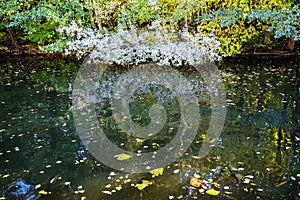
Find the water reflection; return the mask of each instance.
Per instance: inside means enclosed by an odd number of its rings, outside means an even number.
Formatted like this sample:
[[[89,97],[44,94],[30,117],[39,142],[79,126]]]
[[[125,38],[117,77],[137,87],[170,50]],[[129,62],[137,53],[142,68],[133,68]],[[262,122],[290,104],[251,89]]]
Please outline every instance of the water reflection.
[[[162,175],[153,177],[151,173],[141,174],[128,174],[115,171],[94,159],[82,144],[76,132],[70,109],[71,105],[70,92],[79,64],[61,60],[47,60],[38,57],[33,59],[23,58],[1,58],[0,77],[0,122],[0,196],[15,200],[16,194],[23,198],[60,199],[191,199],[215,199],[212,194],[207,193],[212,188],[219,192],[217,196],[221,199],[295,199],[299,192],[300,166],[299,155],[300,129],[299,125],[300,105],[299,67],[290,60],[276,60],[272,61],[258,60],[254,62],[228,62],[220,66],[222,70],[228,97],[227,102],[228,109],[225,127],[220,138],[214,139],[217,145],[206,158],[199,160],[197,155],[207,129],[211,110],[207,102],[209,98],[206,86],[195,71],[182,70],[183,74],[190,79],[193,87],[200,99],[200,122],[198,134],[186,154],[165,169]],[[142,126],[149,123],[149,109],[154,101],[159,101],[167,110],[168,123],[162,130],[162,134],[146,140],[128,137],[128,135],[120,132],[112,117],[111,105],[112,89],[117,78],[128,69],[120,69],[112,67],[99,84],[98,102],[96,106],[99,119],[109,139],[122,148],[134,151],[150,152],[164,146],[173,138],[179,127],[180,109],[178,101],[172,92],[161,86],[152,84],[145,85],[136,90],[130,101],[130,113],[134,122]],[[151,181],[151,185],[140,191],[136,186],[143,180]]]

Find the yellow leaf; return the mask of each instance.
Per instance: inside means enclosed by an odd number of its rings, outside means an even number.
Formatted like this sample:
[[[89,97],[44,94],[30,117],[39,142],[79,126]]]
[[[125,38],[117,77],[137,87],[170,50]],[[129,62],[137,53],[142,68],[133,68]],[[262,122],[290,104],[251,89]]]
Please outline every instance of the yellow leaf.
[[[190,184],[194,187],[200,187],[202,182],[203,181],[197,178],[193,178],[190,180]]]
[[[115,155],[116,159],[121,161],[130,159],[132,157],[130,155],[124,154],[117,154],[119,155]]]
[[[286,184],[287,182],[288,181],[285,181],[281,182],[281,183],[276,185],[275,187],[279,187]]]
[[[48,192],[44,190],[40,190],[42,191],[39,191],[39,195],[40,194],[44,195],[51,194],[51,192]]]
[[[142,190],[152,184],[152,182],[147,180],[142,180],[142,183],[138,184],[136,184],[136,187],[140,190]]]
[[[115,189],[118,191],[120,191],[122,188],[121,184],[119,187],[118,185]]]
[[[51,184],[55,181],[56,177],[55,177],[50,180],[50,184]]]
[[[3,175],[2,178],[6,178],[10,176],[10,174],[5,174],[7,175]]]
[[[150,173],[155,176],[158,176],[163,174],[164,170],[164,168],[160,168],[152,170],[151,169]]]
[[[212,189],[206,191],[206,193],[210,195],[215,196],[219,195],[220,191],[216,191],[216,190],[212,188]]]

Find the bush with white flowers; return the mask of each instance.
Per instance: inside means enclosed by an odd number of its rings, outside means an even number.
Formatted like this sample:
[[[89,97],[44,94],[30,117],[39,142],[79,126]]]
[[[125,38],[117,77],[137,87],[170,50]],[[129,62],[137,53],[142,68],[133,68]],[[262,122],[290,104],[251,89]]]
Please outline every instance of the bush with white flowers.
[[[92,61],[107,64],[117,64],[121,65],[132,64],[136,64],[148,62],[154,62],[158,64],[179,66],[185,64],[192,65],[197,65],[221,59],[221,57],[215,52],[220,48],[220,43],[215,39],[213,34],[207,35],[197,32],[192,33],[186,30],[178,31],[166,30],[159,22],[155,22],[148,29],[142,30],[138,30],[134,28],[130,28],[129,30],[123,30],[121,26],[118,27],[118,31],[114,33],[100,33],[96,30],[80,28],[74,21],[70,26],[60,28],[58,31],[69,37],[75,38],[72,40],[67,42],[67,48],[64,50],[67,55],[75,51],[78,58],[88,54]]]

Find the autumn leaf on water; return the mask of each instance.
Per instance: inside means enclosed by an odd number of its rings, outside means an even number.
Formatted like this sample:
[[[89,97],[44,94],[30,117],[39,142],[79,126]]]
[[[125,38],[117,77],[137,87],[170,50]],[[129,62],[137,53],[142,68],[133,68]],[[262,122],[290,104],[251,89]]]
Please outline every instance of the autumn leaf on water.
[[[210,195],[215,196],[219,195],[220,191],[216,191],[216,190],[212,188],[212,189],[206,191],[206,193]]]
[[[193,178],[190,180],[190,184],[194,187],[200,187],[202,182],[202,180],[197,178]]]
[[[134,187],[136,187],[140,190],[142,190],[150,185],[152,185],[152,182],[147,180],[142,180],[142,183],[136,184],[136,186]]]
[[[118,192],[119,191],[122,189],[122,186],[120,185],[115,188]]]
[[[164,168],[159,168],[157,169],[151,170],[150,173],[155,177],[163,174],[164,170]]]
[[[130,155],[124,154],[119,154],[114,156],[116,159],[121,161],[130,159],[132,157]]]

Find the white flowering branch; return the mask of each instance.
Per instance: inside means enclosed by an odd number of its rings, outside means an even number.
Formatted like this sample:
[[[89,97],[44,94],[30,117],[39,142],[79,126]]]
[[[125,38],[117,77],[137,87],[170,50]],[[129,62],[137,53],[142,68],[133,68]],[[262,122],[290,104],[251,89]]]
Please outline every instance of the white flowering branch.
[[[97,32],[96,30],[80,28],[74,21],[70,26],[61,28],[57,31],[64,33],[69,37],[75,38],[74,40],[67,42],[66,54],[70,54],[70,52],[76,52],[77,57],[81,57],[89,53],[90,59],[96,62],[108,64],[117,64],[121,65],[128,64],[137,64],[147,62],[154,62],[158,64],[179,66],[185,63],[191,65],[196,65],[220,59],[221,57],[215,52],[220,48],[220,43],[215,39],[213,35],[204,35],[201,33],[194,33],[192,34],[187,31],[168,31],[162,27],[159,22],[155,22],[146,30],[138,31],[134,28],[127,30],[123,30],[121,25],[116,33],[106,33],[102,34]]]

